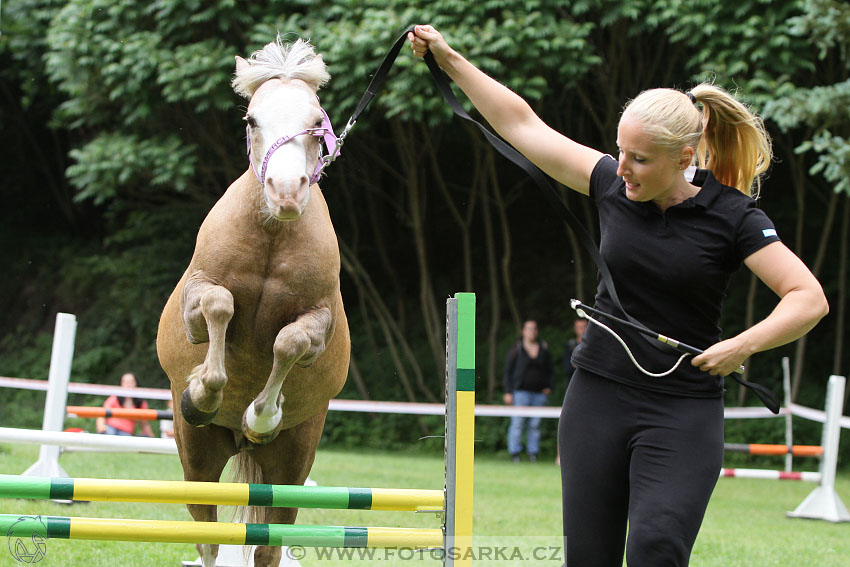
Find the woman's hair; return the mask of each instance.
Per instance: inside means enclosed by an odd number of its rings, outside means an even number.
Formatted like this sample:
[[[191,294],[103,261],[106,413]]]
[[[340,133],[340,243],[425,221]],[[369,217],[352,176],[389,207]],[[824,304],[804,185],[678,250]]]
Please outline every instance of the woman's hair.
[[[695,149],[696,163],[700,168],[710,169],[719,181],[755,198],[759,193],[762,175],[769,167],[772,157],[772,145],[761,118],[728,92],[712,84],[702,83],[686,94],[674,89],[659,88],[645,91],[626,105],[621,119],[629,117],[641,122],[656,143],[669,149],[672,156],[677,157],[682,148],[689,146]],[[697,103],[703,107],[701,112]]]

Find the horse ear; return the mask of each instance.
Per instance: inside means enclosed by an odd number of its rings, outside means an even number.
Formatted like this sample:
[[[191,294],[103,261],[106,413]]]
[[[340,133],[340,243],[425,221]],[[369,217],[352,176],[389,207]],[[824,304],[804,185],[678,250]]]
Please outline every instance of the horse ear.
[[[249,62],[243,58],[237,55],[235,56],[236,66],[236,73],[237,75],[247,70],[250,66]]]
[[[318,53],[315,58],[316,63],[321,67],[321,73],[319,77],[317,77],[315,88],[317,91],[329,81],[330,77],[327,71],[327,68],[322,55]]]

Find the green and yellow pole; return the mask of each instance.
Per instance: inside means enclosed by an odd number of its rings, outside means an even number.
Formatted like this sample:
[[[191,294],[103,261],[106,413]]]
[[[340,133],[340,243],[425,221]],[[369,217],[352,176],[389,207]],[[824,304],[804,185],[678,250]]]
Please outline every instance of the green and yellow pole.
[[[240,524],[236,523],[64,517],[50,516],[25,516],[10,514],[0,514],[0,535],[29,539],[33,538],[166,543],[198,543],[232,545],[257,545],[318,547],[375,548],[440,548],[443,535],[440,529],[330,526],[307,526],[283,524]]]
[[[471,565],[473,524],[475,372],[475,295],[471,293],[459,293],[447,301],[446,422],[446,498],[444,556],[444,565],[450,567]]]
[[[434,511],[443,509],[443,491],[437,490],[332,487],[202,482],[78,478],[58,478],[6,475],[0,474],[0,498],[46,499],[61,500],[197,504],[213,505],[382,510],[387,511]]]

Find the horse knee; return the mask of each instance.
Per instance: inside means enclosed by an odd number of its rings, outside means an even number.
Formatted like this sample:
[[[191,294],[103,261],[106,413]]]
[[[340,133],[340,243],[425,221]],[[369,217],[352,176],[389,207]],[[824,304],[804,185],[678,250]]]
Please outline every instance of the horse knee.
[[[305,316],[296,323],[283,328],[276,339],[274,346],[275,357],[281,360],[289,360],[301,367],[310,366],[325,350],[328,338],[333,328],[333,322],[330,311],[326,309],[319,309]]]
[[[232,317],[234,310],[234,303],[232,295],[228,289],[210,282],[203,274],[196,274],[187,281],[183,287],[180,301],[182,318],[185,332],[188,340],[193,344],[199,344],[210,340],[209,331],[225,328]]]
[[[298,329],[294,329],[286,327],[277,335],[273,348],[275,358],[279,360],[296,361],[302,357],[307,352],[311,345],[311,341],[308,334]]]
[[[208,325],[213,324],[227,324],[231,319],[234,313],[234,301],[232,295],[229,290],[221,286],[213,286],[202,294],[200,302],[201,310]]]

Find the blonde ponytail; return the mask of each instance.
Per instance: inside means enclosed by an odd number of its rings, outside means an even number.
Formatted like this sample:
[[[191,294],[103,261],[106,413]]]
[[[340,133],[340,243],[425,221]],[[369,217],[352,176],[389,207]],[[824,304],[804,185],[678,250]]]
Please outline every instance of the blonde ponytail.
[[[703,133],[697,151],[698,167],[711,170],[717,179],[723,184],[734,187],[747,195],[757,198],[761,187],[761,176],[769,168],[772,158],[772,144],[764,126],[763,120],[728,92],[714,85],[704,83],[695,87],[690,91],[698,103],[703,105]]]
[[[674,160],[684,147],[694,147],[696,163],[700,168],[709,169],[721,183],[736,188],[746,195],[757,197],[760,189],[760,177],[769,167],[772,157],[772,146],[762,120],[728,92],[714,85],[704,83],[695,87],[686,94],[674,89],[658,88],[643,92],[626,106],[621,119],[629,117],[641,122],[655,143],[669,150],[671,156]],[[703,112],[699,110],[697,103],[702,104]]]

